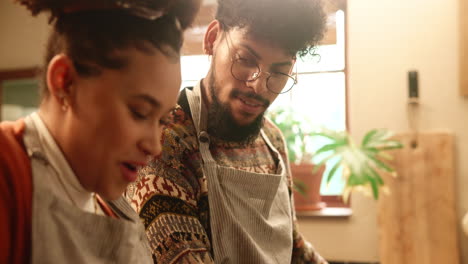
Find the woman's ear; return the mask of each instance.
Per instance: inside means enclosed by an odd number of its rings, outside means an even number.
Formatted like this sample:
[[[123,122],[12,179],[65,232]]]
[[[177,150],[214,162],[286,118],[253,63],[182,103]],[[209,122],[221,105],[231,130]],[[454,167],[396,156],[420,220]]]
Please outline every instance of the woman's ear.
[[[222,31],[220,22],[217,20],[213,20],[208,26],[207,30],[204,37],[203,48],[205,54],[209,55],[213,55],[214,51],[214,46],[217,39],[220,36]]]
[[[68,56],[64,54],[58,54],[52,58],[48,65],[47,72],[47,88],[52,98],[58,101],[62,108],[68,108],[70,101],[71,91],[71,87],[73,83],[76,78],[76,73],[74,69],[72,60]]]

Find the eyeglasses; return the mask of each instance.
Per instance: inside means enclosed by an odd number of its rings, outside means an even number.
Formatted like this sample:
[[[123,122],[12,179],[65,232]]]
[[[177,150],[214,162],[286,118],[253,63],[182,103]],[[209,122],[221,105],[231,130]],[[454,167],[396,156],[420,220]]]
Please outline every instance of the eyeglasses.
[[[281,94],[286,93],[291,90],[293,86],[297,84],[297,70],[294,77],[288,74],[283,73],[279,72],[270,72],[262,71],[256,61],[252,59],[241,58],[238,54],[235,58],[231,57],[232,64],[231,65],[231,73],[233,77],[237,80],[245,82],[251,82],[255,81],[260,78],[262,74],[267,74],[266,82],[266,86],[269,91],[276,94]],[[229,42],[227,42],[229,51],[231,53]]]

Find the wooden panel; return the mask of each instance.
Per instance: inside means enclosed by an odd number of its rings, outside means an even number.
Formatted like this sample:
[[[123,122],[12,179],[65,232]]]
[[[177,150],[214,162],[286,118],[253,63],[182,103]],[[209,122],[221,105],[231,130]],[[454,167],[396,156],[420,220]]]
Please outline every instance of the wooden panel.
[[[468,96],[468,0],[459,0],[460,6],[459,10],[460,28],[460,91],[461,95]]]
[[[379,210],[378,215],[380,242],[380,255],[382,264],[412,264],[416,263],[433,264],[447,263],[454,264],[459,264],[459,250],[457,236],[457,223],[456,219],[454,185],[455,178],[454,173],[454,137],[449,133],[420,133],[416,137],[410,134],[401,134],[396,136],[404,143],[405,148],[394,152],[395,159],[393,163],[398,173],[398,177],[394,178],[388,175],[385,179],[392,194],[382,196],[379,202]],[[416,148],[411,147],[412,140],[416,138],[418,144]]]
[[[203,49],[203,41],[205,33],[209,24],[214,18],[216,10],[216,5],[203,5],[200,10],[194,22],[192,27],[185,31],[184,36],[184,43],[182,49],[182,55],[199,55],[204,54]]]

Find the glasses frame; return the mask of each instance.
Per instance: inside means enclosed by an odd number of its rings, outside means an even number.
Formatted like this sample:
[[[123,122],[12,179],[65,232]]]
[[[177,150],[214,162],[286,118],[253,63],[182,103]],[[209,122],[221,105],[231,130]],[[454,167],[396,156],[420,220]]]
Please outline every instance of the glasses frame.
[[[266,79],[266,87],[271,93],[278,94],[283,94],[288,92],[298,83],[297,72],[297,65],[295,62],[296,71],[295,69],[294,76],[287,74],[279,72],[275,72],[275,74],[278,74],[286,76],[291,79],[293,80],[293,84],[286,90],[283,90],[286,87],[283,87],[283,89],[279,93],[273,90],[272,90],[268,87],[268,83],[272,74],[272,73],[265,71],[262,70],[256,61],[255,62],[255,63],[257,70],[252,74],[251,79],[243,79],[236,77],[233,71],[234,66],[236,62],[242,59],[243,58],[233,58],[233,56],[229,41],[233,42],[232,41],[228,32],[226,30],[225,32],[227,36],[226,41],[230,55],[231,65],[230,69],[232,77],[239,81],[246,82],[251,82],[255,81],[261,77],[262,73],[264,73],[268,75]]]

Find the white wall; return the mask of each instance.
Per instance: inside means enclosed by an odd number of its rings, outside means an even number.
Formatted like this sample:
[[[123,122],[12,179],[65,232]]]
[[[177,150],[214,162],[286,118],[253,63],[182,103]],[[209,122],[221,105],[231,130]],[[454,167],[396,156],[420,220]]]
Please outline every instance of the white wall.
[[[459,50],[458,0],[348,0],[348,7],[349,117],[349,123],[352,134],[359,138],[369,129],[377,127],[387,127],[396,131],[408,131],[407,113],[407,70],[418,69],[420,78],[420,128],[425,130],[446,129],[452,130],[456,134],[457,176],[457,206],[459,218],[468,210],[468,192],[463,192],[468,186],[468,128],[468,98],[461,97],[458,93],[459,75]],[[353,196],[352,207],[355,214],[348,220],[300,219],[301,228],[305,234],[325,256],[338,260],[371,261],[378,261],[378,239],[375,203],[367,198]],[[460,239],[463,252],[462,263],[468,264],[468,241],[460,232]]]
[[[0,70],[13,69],[36,66],[41,65],[49,28],[47,21],[47,16],[44,14],[34,18],[30,14],[25,8],[15,3],[11,0],[2,0],[0,3]]]
[[[468,187],[468,161],[468,140],[468,123],[464,119],[468,114],[468,99],[458,95],[458,56],[458,0],[348,0],[349,117],[351,132],[357,137],[361,137],[365,131],[375,127],[387,127],[396,131],[404,131],[408,129],[406,114],[406,103],[407,85],[406,72],[411,69],[416,69],[420,72],[421,116],[420,128],[432,130],[441,128],[453,130],[457,137],[457,195],[459,215],[468,210],[468,192],[463,193],[462,188]],[[328,258],[347,261],[378,261],[378,239],[376,217],[376,203],[369,198],[354,194],[352,198],[353,217],[346,219],[300,219],[301,229],[307,238]],[[25,9],[13,4],[11,0],[0,1],[0,70],[40,65],[48,29],[46,16],[32,19]],[[462,238],[463,263],[468,264],[468,239]]]

